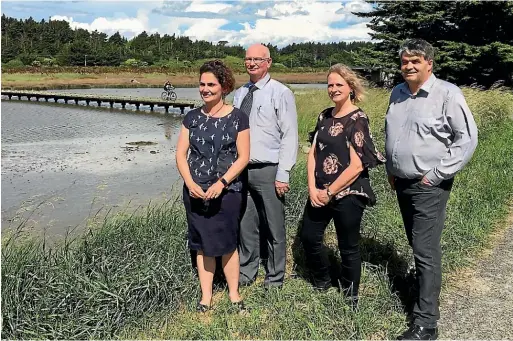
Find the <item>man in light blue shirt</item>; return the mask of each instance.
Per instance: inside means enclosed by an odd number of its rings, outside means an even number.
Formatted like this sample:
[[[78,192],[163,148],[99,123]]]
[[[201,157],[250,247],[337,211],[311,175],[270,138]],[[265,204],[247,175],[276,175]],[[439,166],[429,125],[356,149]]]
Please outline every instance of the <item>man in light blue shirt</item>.
[[[248,48],[245,58],[245,66],[250,78],[249,82],[237,90],[234,96],[234,106],[239,108],[249,116],[250,130],[250,162],[247,168],[247,184],[248,188],[247,205],[241,222],[239,251],[240,263],[240,284],[247,285],[254,281],[258,271],[260,259],[268,257],[266,263],[266,276],[264,282],[265,288],[282,286],[285,272],[286,245],[284,203],[284,196],[289,190],[289,175],[296,161],[298,149],[298,134],[297,115],[294,96],[291,90],[281,83],[271,78],[268,71],[272,63],[269,50],[265,45],[255,44]],[[260,250],[267,254],[260,255]]]
[[[426,41],[419,39],[412,39],[405,42],[400,50],[401,70],[405,82],[395,87],[391,95],[385,123],[386,139],[385,143],[388,177],[391,187],[395,189],[409,244],[413,249],[419,295],[413,309],[413,325],[398,338],[400,339],[415,340],[432,340],[438,337],[437,322],[440,316],[438,302],[441,286],[441,247],[440,242],[445,219],[446,206],[455,176],[470,160],[477,145],[478,131],[473,117],[461,91],[457,86],[437,78],[433,73],[434,48]]]

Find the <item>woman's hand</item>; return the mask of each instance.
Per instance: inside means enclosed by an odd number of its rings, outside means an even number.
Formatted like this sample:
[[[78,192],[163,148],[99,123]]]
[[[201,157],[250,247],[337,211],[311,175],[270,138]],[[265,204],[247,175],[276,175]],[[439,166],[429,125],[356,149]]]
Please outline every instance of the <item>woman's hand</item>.
[[[318,197],[319,201],[323,204],[323,206],[329,203],[330,199],[331,199],[327,192],[327,189],[323,190],[319,190]]]
[[[309,193],[311,205],[316,208],[317,208],[321,207],[325,205],[319,198],[320,190],[316,188],[309,188]]]
[[[193,182],[191,185],[187,186],[189,190],[190,196],[197,199],[205,199],[205,193],[199,185]]]
[[[214,199],[219,197],[222,192],[224,188],[224,184],[220,181],[218,181],[209,187],[205,194],[204,200],[209,200]]]

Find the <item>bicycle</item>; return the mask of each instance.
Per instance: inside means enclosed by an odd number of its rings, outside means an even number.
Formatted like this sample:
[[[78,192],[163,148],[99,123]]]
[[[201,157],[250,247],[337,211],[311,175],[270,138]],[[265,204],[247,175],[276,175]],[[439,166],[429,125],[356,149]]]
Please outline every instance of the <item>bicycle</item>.
[[[171,90],[167,90],[161,93],[161,99],[170,101],[168,100],[174,101],[177,99],[177,95],[174,90],[175,89],[169,89]]]

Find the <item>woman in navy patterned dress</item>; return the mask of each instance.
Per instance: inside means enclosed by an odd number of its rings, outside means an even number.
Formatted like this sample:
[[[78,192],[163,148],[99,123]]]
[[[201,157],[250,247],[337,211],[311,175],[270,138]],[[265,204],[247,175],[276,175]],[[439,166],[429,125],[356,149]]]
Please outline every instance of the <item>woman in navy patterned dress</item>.
[[[225,103],[224,99],[234,88],[235,81],[232,73],[219,59],[205,63],[200,69],[199,91],[204,103],[203,107],[189,111],[184,118],[177,145],[176,158],[178,169],[184,181],[183,199],[186,210],[188,225],[188,241],[190,249],[197,251],[197,265],[202,294],[196,310],[203,312],[210,308],[212,293],[212,285],[216,264],[215,257],[221,256],[223,269],[227,281],[230,301],[243,310],[242,300],[238,292],[239,268],[239,259],[237,247],[240,214],[242,199],[242,182],[239,176],[249,161],[249,117],[238,109]]]

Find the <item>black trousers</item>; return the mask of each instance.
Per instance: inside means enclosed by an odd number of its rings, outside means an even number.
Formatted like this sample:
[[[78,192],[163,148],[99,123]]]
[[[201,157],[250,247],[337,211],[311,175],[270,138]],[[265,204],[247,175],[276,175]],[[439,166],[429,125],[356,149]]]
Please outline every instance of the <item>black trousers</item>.
[[[446,206],[454,179],[445,180],[437,186],[424,185],[418,180],[396,178],[395,184],[398,201],[408,241],[413,250],[416,270],[416,283],[419,295],[414,305],[413,312],[414,323],[423,327],[432,328],[436,327],[439,316],[439,298],[441,287],[441,247],[440,242],[446,214]]]
[[[365,199],[355,195],[349,195],[340,199],[331,201],[328,205],[318,208],[314,208],[308,199],[304,212],[300,238],[304,248],[306,264],[313,278],[313,286],[320,288],[326,288],[332,283],[329,272],[329,262],[328,255],[324,252],[323,245],[324,232],[332,218],[334,221],[342,263],[342,285],[348,296],[357,296],[361,277],[361,255],[359,250],[360,228],[361,221],[365,207]]]

